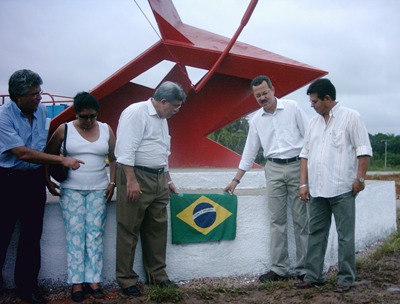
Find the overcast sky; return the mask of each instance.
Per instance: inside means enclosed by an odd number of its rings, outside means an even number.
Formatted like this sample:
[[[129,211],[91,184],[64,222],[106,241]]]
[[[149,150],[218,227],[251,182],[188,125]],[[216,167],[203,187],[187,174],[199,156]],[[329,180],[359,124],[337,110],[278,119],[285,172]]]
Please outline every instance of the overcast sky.
[[[238,40],[327,71],[329,77],[337,89],[337,101],[360,112],[370,133],[389,133],[400,135],[400,0],[334,0],[260,0],[251,18]],[[74,96],[78,91],[90,90],[160,39],[139,9],[137,3],[158,31],[147,0],[133,0],[0,0],[0,94],[8,94],[8,78],[15,71],[22,68],[31,69],[40,74],[44,81],[43,90],[58,95]],[[244,0],[173,0],[183,22],[228,37],[233,36],[250,1]],[[287,96],[298,101],[310,117],[316,114],[308,105],[307,86]],[[138,82],[151,86],[151,72],[147,79],[143,76]],[[193,82],[198,81],[193,74]]]

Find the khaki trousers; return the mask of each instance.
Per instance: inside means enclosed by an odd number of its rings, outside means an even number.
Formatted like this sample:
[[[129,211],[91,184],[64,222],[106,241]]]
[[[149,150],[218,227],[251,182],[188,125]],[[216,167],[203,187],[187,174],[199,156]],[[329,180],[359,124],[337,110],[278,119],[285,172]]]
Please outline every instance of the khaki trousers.
[[[137,201],[133,202],[127,199],[126,192],[126,178],[121,165],[117,164],[117,235],[116,258],[116,279],[121,288],[126,288],[137,284],[139,278],[136,272],[133,270],[136,246],[140,235],[142,249],[144,270],[147,276],[147,283],[160,283],[169,278],[168,277],[165,270],[166,266],[166,249],[168,222],[167,207],[169,200],[169,194],[167,180],[164,173],[158,174],[150,173],[135,169],[135,173],[142,192]]]
[[[272,266],[271,270],[281,276],[287,275],[290,267],[288,251],[288,238],[287,223],[288,217],[287,210],[291,208],[292,219],[293,223],[296,252],[296,264],[295,269],[297,275],[302,275],[306,273],[304,267],[307,249],[308,235],[308,219],[307,204],[301,201],[299,197],[300,161],[293,162],[288,164],[279,164],[268,161],[265,168],[267,184],[268,206],[268,210],[270,218],[270,225],[271,241],[270,245],[271,261]]]

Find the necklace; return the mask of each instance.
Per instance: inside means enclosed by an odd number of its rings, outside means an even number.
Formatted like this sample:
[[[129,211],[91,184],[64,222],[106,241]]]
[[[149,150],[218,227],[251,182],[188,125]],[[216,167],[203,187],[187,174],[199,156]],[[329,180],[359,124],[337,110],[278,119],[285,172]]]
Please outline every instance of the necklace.
[[[75,124],[76,128],[78,128],[85,132],[89,131],[88,130],[87,128],[83,128],[77,121]]]

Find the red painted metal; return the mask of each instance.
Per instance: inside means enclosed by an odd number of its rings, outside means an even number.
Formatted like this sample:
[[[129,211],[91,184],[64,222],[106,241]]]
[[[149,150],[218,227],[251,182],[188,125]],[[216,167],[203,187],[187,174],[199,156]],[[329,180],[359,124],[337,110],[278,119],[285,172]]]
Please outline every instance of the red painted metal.
[[[239,42],[233,43],[250,16],[252,10],[255,6],[256,1],[252,1],[234,38],[230,39],[183,23],[171,0],[149,0],[149,2],[163,38],[90,91],[100,100],[101,108],[99,120],[108,122],[115,131],[122,110],[131,103],[145,100],[154,93],[154,89],[136,84],[130,81],[164,60],[177,63],[163,80],[179,81],[188,95],[187,101],[178,114],[172,117],[169,122],[172,139],[172,153],[170,160],[170,167],[223,167],[232,168],[237,166],[241,156],[208,139],[207,135],[258,109],[258,105],[252,96],[250,88],[250,80],[261,74],[267,74],[274,83],[276,96],[282,97],[327,74],[327,72],[276,54]],[[186,67],[195,67],[210,71],[196,87],[187,76]],[[72,108],[68,108],[53,120],[51,126],[51,132],[61,123],[75,117]]]
[[[217,68],[218,68],[229,53],[229,52],[235,43],[241,32],[247,23],[251,16],[258,2],[257,0],[252,0],[248,8],[245,13],[244,17],[243,17],[240,25],[232,39],[230,41],[225,49],[214,65],[194,89],[197,94],[202,88],[215,72]]]

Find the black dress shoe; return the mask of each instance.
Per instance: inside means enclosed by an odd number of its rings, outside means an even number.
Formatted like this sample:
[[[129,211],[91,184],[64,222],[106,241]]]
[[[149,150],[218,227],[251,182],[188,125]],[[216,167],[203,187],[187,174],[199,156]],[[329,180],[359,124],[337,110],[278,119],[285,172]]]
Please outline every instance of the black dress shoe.
[[[304,274],[300,275],[297,275],[297,280],[300,281],[304,281],[304,279],[306,275]]]
[[[137,297],[142,296],[142,293],[139,288],[135,285],[124,288],[121,291],[123,296],[130,297]]]
[[[103,292],[100,287],[93,289],[89,284],[85,284],[84,287],[84,291],[86,294],[90,294],[92,296],[97,299],[103,299],[105,296]]]
[[[46,304],[47,302],[41,294],[37,292],[32,292],[34,293],[19,293],[19,297],[24,301],[31,304]]]
[[[282,281],[289,280],[289,277],[287,276],[281,276],[276,273],[272,270],[264,274],[259,277],[259,281],[263,283],[270,282],[278,281]]]

